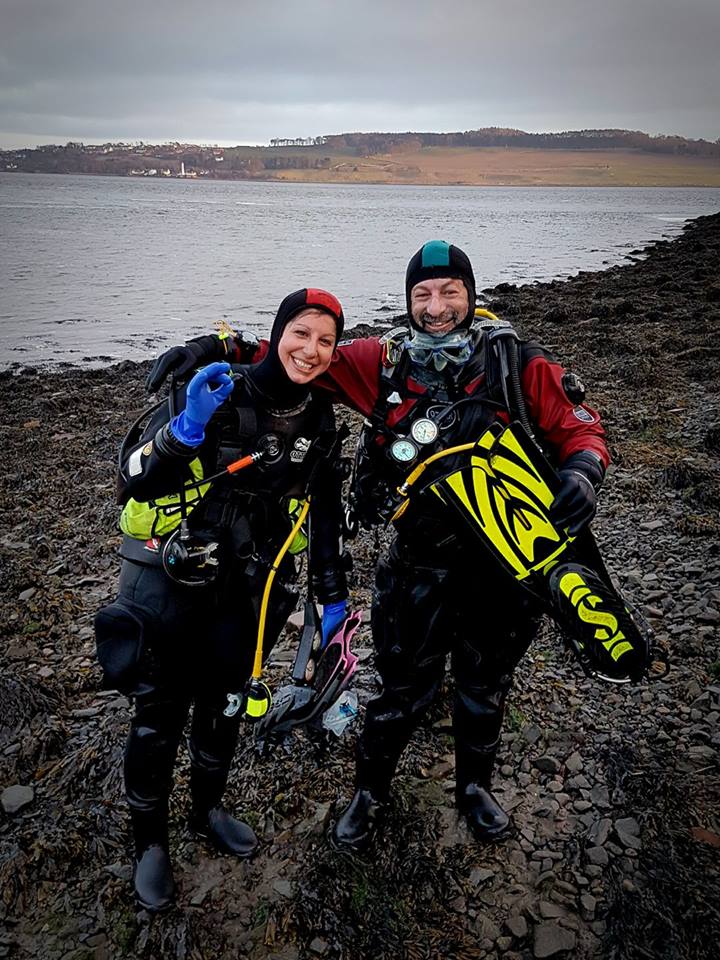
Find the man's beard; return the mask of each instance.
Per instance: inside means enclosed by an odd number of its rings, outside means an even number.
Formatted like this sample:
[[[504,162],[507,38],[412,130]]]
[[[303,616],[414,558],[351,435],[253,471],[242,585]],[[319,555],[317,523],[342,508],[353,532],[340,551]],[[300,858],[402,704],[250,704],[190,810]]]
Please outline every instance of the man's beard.
[[[442,333],[448,333],[456,329],[463,319],[456,310],[449,308],[438,317],[432,317],[425,311],[415,323],[416,327],[428,333],[433,334],[436,329],[443,328]],[[452,326],[445,328],[445,325],[452,322]]]

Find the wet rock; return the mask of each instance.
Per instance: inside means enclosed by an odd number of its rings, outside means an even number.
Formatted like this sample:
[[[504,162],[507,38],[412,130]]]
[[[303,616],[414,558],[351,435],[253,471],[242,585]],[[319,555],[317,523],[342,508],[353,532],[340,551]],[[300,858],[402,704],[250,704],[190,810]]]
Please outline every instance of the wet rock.
[[[328,952],[330,945],[328,942],[320,937],[316,937],[309,943],[309,950],[314,954],[318,956],[323,956]]]
[[[594,918],[597,905],[597,901],[595,897],[588,893],[585,893],[580,898],[580,904],[584,919],[591,920]]]
[[[572,774],[576,774],[581,772],[583,768],[583,761],[581,756],[578,752],[574,752],[565,762],[565,769]]]
[[[600,847],[604,846],[609,837],[612,826],[612,821],[608,818],[602,818],[591,825],[588,831],[588,839],[592,845]]]
[[[14,814],[20,811],[33,802],[34,798],[34,790],[32,786],[18,784],[14,784],[4,789],[0,797],[0,804],[6,814]]]
[[[640,826],[634,818],[622,818],[615,821],[614,826],[615,833],[623,846],[635,849],[640,849],[642,845],[640,838]]]
[[[574,950],[577,940],[576,934],[554,922],[540,923],[534,928],[534,940],[533,947],[534,957],[539,959],[557,955],[561,953]]]
[[[606,866],[609,861],[607,850],[603,847],[591,847],[585,852],[589,863],[594,866]]]
[[[494,872],[489,869],[478,867],[472,869],[469,875],[469,883],[474,887],[478,887],[490,880],[495,876]]]
[[[520,914],[511,914],[505,922],[505,925],[514,938],[521,939],[527,936],[528,932],[528,923],[524,916]]]
[[[540,916],[544,919],[558,919],[567,915],[567,911],[562,907],[555,903],[541,900],[539,904],[539,908]]]
[[[554,774],[559,772],[561,765],[557,758],[549,754],[540,757],[535,760],[534,763],[535,768],[542,772]]]

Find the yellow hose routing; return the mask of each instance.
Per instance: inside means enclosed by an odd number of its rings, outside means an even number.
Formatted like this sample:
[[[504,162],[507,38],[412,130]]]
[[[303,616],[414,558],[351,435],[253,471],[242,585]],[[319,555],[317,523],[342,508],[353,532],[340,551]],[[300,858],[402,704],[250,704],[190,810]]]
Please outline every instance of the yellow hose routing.
[[[405,511],[410,501],[408,500],[409,489],[419,478],[428,466],[440,459],[461,452],[473,449],[478,445],[476,441],[451,447],[433,454],[416,466],[403,483],[397,490],[398,494],[404,498],[402,503],[397,508],[390,521],[391,523],[397,520]]]
[[[495,314],[488,310],[480,307],[476,307],[474,313],[475,319],[480,317],[492,320],[492,321],[499,322],[499,318]]]
[[[300,530],[309,510],[310,504],[310,496],[304,503],[290,532],[277,554],[272,564],[264,589],[260,609],[254,662],[251,678],[248,684],[245,712],[246,718],[255,721],[267,712],[271,704],[271,697],[269,689],[261,679],[262,673],[263,649],[268,606],[271,589],[276,573],[282,561]]]

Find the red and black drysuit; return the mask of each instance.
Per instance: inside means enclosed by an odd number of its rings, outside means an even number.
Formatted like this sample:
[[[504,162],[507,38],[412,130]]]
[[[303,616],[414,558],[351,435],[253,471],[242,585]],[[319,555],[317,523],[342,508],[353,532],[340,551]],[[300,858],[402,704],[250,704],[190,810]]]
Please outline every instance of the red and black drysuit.
[[[441,687],[448,652],[455,684],[454,729],[458,798],[471,783],[488,788],[513,672],[534,638],[542,608],[536,600],[451,524],[447,511],[431,494],[420,494],[396,525],[398,535],[377,567],[372,606],[372,628],[382,692],[369,703],[358,749],[357,786],[371,790],[377,800],[386,797],[399,757]],[[339,346],[329,370],[313,385],[368,418],[361,441],[365,463],[355,487],[356,504],[367,522],[387,520],[386,497],[404,480],[412,467],[396,465],[386,452],[393,437],[408,435],[412,420],[454,405],[454,411],[440,425],[439,439],[422,449],[421,460],[441,449],[476,440],[493,421],[509,422],[510,417],[493,384],[485,335],[466,364],[446,367],[447,374],[430,376],[412,363],[389,370],[384,344],[378,338],[360,339]],[[557,468],[584,454],[596,470],[594,477],[598,484],[610,459],[599,417],[591,407],[571,401],[561,383],[565,371],[539,344],[524,342],[519,349],[522,391],[535,433]]]

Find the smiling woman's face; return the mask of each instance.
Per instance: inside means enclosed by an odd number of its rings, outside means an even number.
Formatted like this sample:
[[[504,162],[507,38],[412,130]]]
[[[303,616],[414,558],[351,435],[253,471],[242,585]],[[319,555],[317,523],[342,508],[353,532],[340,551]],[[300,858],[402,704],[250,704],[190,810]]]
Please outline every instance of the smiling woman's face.
[[[336,325],[334,319],[326,312],[312,308],[307,308],[296,315],[286,326],[278,344],[278,356],[289,379],[298,384],[308,383],[327,370],[333,357],[336,340]]]

